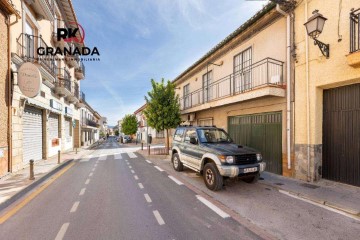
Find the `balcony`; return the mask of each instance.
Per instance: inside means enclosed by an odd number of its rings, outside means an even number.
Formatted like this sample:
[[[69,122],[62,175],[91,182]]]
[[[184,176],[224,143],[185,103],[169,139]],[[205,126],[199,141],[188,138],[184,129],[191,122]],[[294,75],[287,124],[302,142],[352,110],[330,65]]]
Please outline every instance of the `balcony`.
[[[79,100],[79,87],[78,83],[74,83],[73,91],[72,94],[67,96],[66,99],[69,103],[72,103],[76,105],[76,104]]]
[[[67,65],[71,68],[77,68],[79,67],[80,59],[79,55],[67,55],[69,54],[65,55],[65,61]],[[76,46],[72,43],[69,44],[69,49],[74,49]]]
[[[79,92],[79,100],[76,104],[76,107],[81,108],[81,107],[85,107],[85,94],[83,92]]]
[[[52,32],[52,39],[54,46],[59,48],[63,51],[64,49],[69,47],[68,43],[63,40],[65,39],[57,39],[57,29],[60,28],[66,28],[65,22],[62,20],[58,19],[54,19],[51,24]]]
[[[98,128],[99,126],[99,124],[92,120],[88,119],[86,119],[86,125],[89,126]]]
[[[41,20],[44,19],[50,21],[52,21],[54,18],[53,14],[54,2],[53,0],[25,0],[26,3],[29,4],[34,11],[36,15],[37,20]]]
[[[75,78],[78,78],[76,79],[81,80],[85,78],[85,67],[82,61],[81,63],[80,61],[79,66],[80,67],[75,68]]]
[[[55,87],[55,93],[61,96],[69,96],[72,94],[71,89],[71,76],[68,70],[64,68],[58,68],[57,71],[57,75]]]
[[[356,10],[355,10],[350,13],[350,53],[351,54],[347,55],[347,59],[348,65],[349,65],[355,68],[360,68],[360,26],[359,22],[360,18],[360,8]]]
[[[283,76],[283,62],[270,58],[266,58],[247,67],[240,71],[215,81],[206,87],[201,88],[188,94],[179,99],[180,101],[180,108],[183,114],[234,103],[267,96],[272,96],[285,97],[284,81]]]
[[[32,62],[40,65],[40,70],[45,77],[43,78],[49,87],[53,87],[55,83],[56,73],[56,68],[55,57],[48,55],[38,55],[36,49],[41,48],[45,48],[49,46],[44,42],[41,36],[37,36],[21,33],[17,39],[17,50],[16,55],[21,59],[14,59],[15,63],[28,62]]]

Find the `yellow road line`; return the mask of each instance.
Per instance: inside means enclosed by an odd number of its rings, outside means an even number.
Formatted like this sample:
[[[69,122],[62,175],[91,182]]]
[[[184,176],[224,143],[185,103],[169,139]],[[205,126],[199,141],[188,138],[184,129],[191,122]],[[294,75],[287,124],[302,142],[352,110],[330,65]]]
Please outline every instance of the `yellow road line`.
[[[0,218],[0,224],[4,223],[6,221],[15,214],[28,203],[43,191],[57,179],[62,175],[74,165],[75,165],[75,162],[72,162],[53,177],[47,182],[39,188],[33,192],[23,200],[7,212],[2,216]]]

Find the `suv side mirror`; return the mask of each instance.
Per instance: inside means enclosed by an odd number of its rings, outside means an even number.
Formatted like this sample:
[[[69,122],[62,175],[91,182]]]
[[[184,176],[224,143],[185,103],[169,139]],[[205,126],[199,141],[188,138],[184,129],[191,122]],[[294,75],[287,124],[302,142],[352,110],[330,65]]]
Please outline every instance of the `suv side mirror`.
[[[193,144],[197,144],[197,139],[194,137],[190,137],[190,143]]]

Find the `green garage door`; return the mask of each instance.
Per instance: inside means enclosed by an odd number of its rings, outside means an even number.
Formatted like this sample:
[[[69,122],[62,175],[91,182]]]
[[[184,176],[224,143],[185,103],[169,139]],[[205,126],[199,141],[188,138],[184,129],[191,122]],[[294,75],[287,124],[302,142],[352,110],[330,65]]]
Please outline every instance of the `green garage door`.
[[[267,113],[248,115],[229,117],[228,122],[228,129],[230,137],[238,144],[254,148],[262,152],[263,157],[267,164],[266,170],[273,173],[282,174],[282,116],[281,112],[270,112],[272,113]]]

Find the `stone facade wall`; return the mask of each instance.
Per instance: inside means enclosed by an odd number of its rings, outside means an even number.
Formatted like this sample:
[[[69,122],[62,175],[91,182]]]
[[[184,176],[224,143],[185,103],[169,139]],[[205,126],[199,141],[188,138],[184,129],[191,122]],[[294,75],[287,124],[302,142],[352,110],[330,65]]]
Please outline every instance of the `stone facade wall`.
[[[296,160],[295,165],[295,177],[302,180],[306,181],[308,180],[313,181],[317,181],[321,179],[322,175],[322,145],[320,144],[315,145],[299,144],[295,144],[295,156]],[[309,145],[310,165],[310,169],[309,180],[308,177],[308,147]]]
[[[0,8],[0,37],[1,41],[0,48],[0,114],[0,173],[0,177],[8,172],[8,111],[8,100],[7,102],[8,94],[8,47],[7,43],[8,41],[8,37],[7,26],[5,20],[6,20],[6,16]]]

